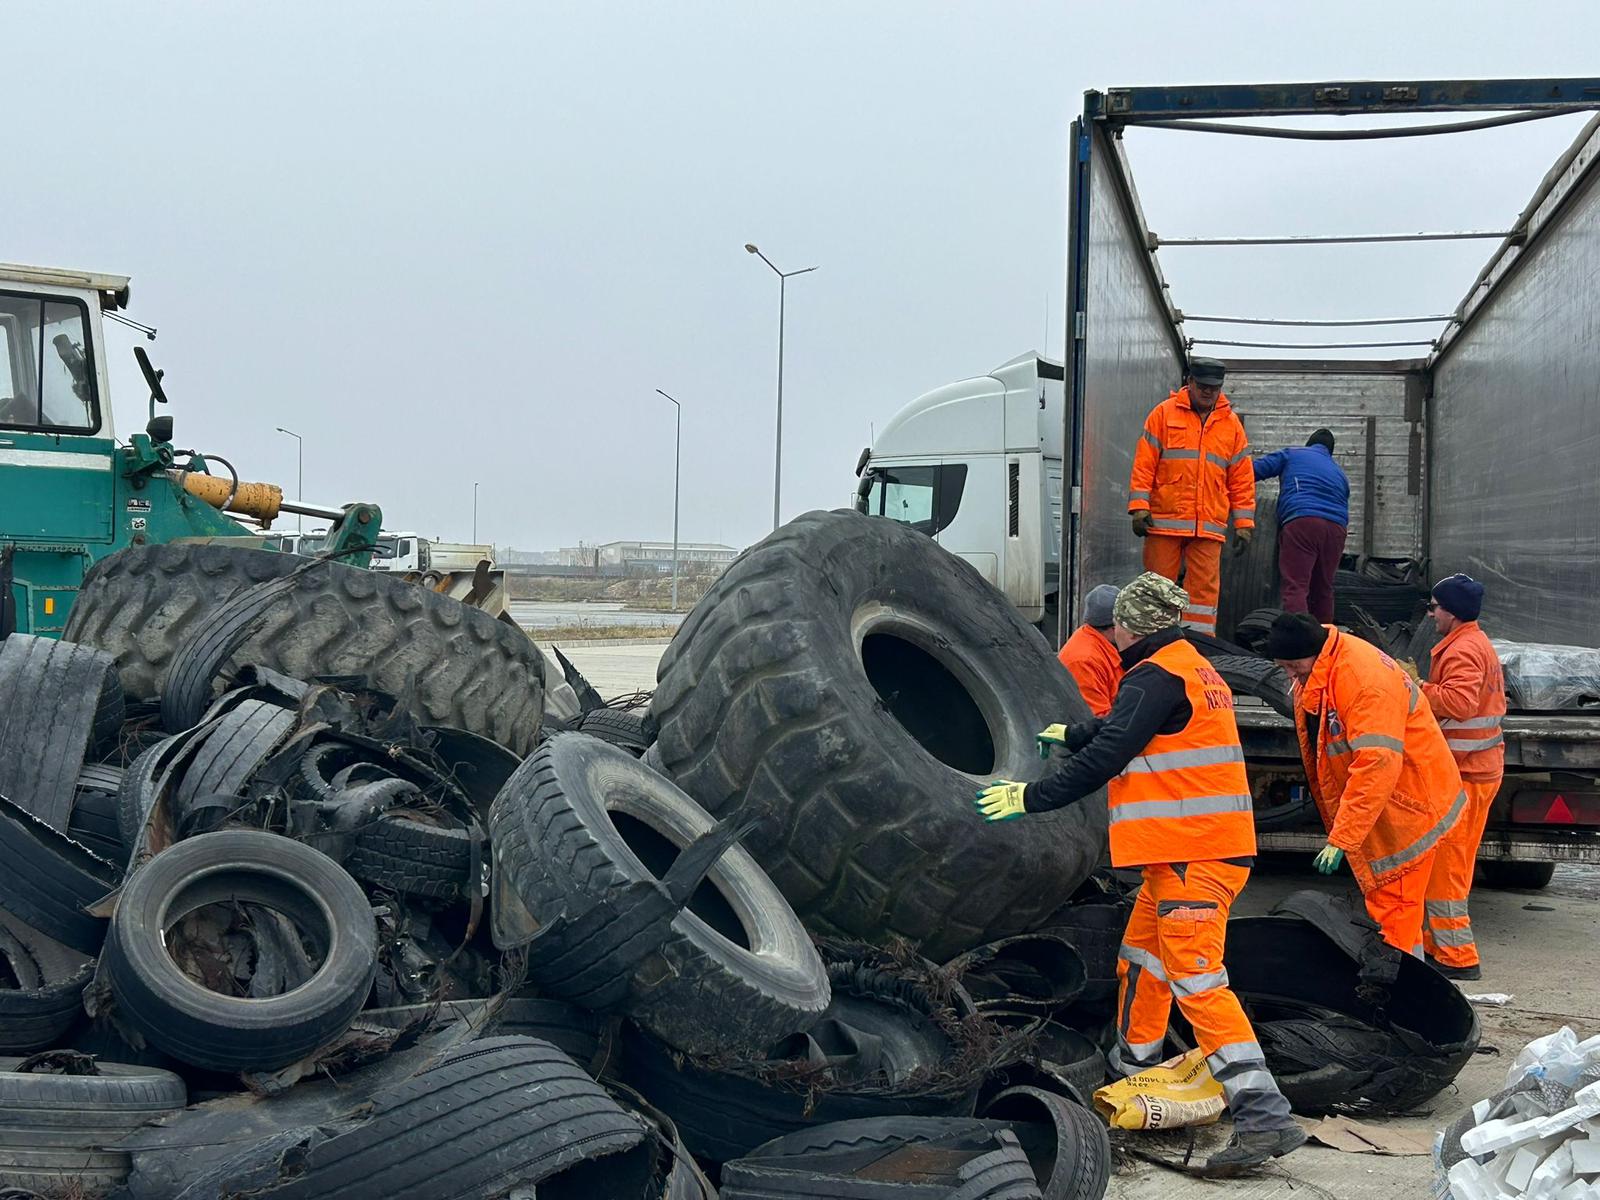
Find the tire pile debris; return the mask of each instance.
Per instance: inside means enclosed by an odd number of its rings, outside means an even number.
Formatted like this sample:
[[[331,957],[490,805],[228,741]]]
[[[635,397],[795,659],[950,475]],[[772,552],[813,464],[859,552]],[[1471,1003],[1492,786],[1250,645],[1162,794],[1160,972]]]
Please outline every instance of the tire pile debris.
[[[971,568],[910,529],[848,513],[811,513],[736,561],[686,621],[664,660],[648,712],[609,709],[567,665],[581,715],[549,715],[544,657],[518,629],[421,587],[340,564],[214,544],[133,548],[91,570],[60,642],[14,634],[0,653],[0,1056],[0,1195],[130,1200],[632,1198],[855,1196],[1098,1200],[1112,1166],[1106,1128],[1086,1105],[1104,1078],[1126,889],[1102,872],[1105,806],[1091,802],[1020,828],[971,820],[973,776],[1037,777],[1034,730],[1087,712],[1045,644]]]

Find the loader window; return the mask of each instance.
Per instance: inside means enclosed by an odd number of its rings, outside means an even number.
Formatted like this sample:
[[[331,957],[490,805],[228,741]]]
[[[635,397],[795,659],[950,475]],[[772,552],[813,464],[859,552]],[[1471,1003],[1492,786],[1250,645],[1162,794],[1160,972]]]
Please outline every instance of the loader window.
[[[953,521],[959,508],[967,475],[967,464],[942,464],[937,466],[881,468],[871,471],[872,481],[865,511],[869,514],[889,517],[931,536],[937,534]]]
[[[101,428],[86,307],[79,301],[0,291],[0,428],[95,433]]]

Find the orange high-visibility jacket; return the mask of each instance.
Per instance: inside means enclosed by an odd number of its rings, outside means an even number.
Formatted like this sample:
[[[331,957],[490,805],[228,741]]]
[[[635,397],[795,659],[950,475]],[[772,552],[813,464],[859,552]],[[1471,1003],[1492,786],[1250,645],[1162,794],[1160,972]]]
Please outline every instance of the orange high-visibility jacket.
[[[1157,734],[1107,787],[1111,856],[1114,867],[1230,859],[1256,854],[1253,808],[1234,711],[1231,687],[1188,641],[1180,639],[1162,647],[1144,661],[1156,664],[1182,681],[1192,714],[1185,728],[1174,734]]]
[[[1105,717],[1111,709],[1123,672],[1120,654],[1111,640],[1092,626],[1085,625],[1079,627],[1061,648],[1058,658],[1073,677],[1086,703],[1095,717]]]
[[[1416,868],[1454,823],[1466,803],[1460,777],[1440,729],[1417,687],[1394,661],[1370,644],[1329,626],[1328,637],[1309,678],[1295,692],[1295,723],[1311,789],[1328,831],[1328,842],[1344,852],[1364,893]],[[1308,715],[1316,721],[1315,743],[1311,740]]]
[[[1459,624],[1432,650],[1430,680],[1420,687],[1438,721],[1464,780],[1487,783],[1501,779],[1504,769],[1504,747],[1501,726],[1507,707],[1502,668],[1490,641],[1476,621]]]
[[[1255,482],[1245,429],[1224,393],[1204,421],[1192,410],[1186,386],[1171,395],[1148,415],[1136,449],[1130,482],[1128,512],[1151,511],[1153,534],[1225,541],[1230,522],[1240,528],[1254,528]]]

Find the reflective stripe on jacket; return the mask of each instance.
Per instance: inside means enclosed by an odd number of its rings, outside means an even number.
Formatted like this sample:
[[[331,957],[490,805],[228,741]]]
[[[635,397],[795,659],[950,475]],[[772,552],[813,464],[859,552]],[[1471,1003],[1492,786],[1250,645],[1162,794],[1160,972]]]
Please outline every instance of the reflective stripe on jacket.
[[[1479,782],[1499,781],[1504,771],[1504,744],[1501,726],[1507,707],[1502,667],[1493,646],[1476,621],[1459,624],[1433,648],[1428,681],[1422,684],[1422,691],[1441,728],[1464,780]]]
[[[1123,672],[1120,654],[1111,640],[1093,626],[1082,625],[1072,634],[1059,652],[1059,660],[1073,677],[1083,698],[1095,717],[1104,717],[1110,712]]]
[[[1129,513],[1148,510],[1152,516],[1151,534],[1225,541],[1230,523],[1239,528],[1254,528],[1255,480],[1245,430],[1225,394],[1219,394],[1216,404],[1203,421],[1192,409],[1186,387],[1175,392],[1149,413],[1135,451],[1128,505]]]
[[[1145,747],[1107,787],[1112,863],[1118,867],[1244,857],[1256,854],[1253,808],[1229,685],[1188,641],[1179,639],[1161,647],[1147,659],[1181,681],[1192,712],[1188,723],[1176,733],[1154,735]]]
[[[1344,851],[1364,893],[1419,866],[1454,823],[1466,803],[1460,776],[1432,712],[1403,670],[1377,647],[1329,626],[1327,639],[1308,679],[1295,692],[1295,725],[1312,792],[1327,828],[1329,843]],[[1316,743],[1310,737],[1310,723],[1315,722]]]

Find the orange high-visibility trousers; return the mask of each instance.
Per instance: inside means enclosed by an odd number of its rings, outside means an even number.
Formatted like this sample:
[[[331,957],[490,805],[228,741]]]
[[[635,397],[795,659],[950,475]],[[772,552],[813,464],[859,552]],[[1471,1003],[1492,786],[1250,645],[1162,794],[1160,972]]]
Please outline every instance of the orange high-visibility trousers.
[[[1394,877],[1366,892],[1364,899],[1369,916],[1380,926],[1384,940],[1395,948],[1419,958],[1423,957],[1424,902],[1436,849],[1428,852],[1415,868]]]
[[[1222,958],[1229,910],[1248,877],[1248,868],[1224,860],[1147,866],[1119,954],[1118,1041],[1109,1059],[1113,1071],[1125,1076],[1161,1061],[1173,999],[1190,1023],[1212,1073],[1222,1088],[1236,1127],[1245,1131],[1283,1128],[1291,1123],[1290,1108],[1267,1068],[1255,1032],[1229,985]]]
[[[1476,855],[1492,802],[1501,786],[1499,778],[1485,782],[1463,781],[1468,802],[1456,824],[1437,846],[1425,896],[1425,921],[1423,939],[1426,951],[1442,964],[1454,967],[1477,966],[1480,960],[1471,926],[1468,908]]]
[[[1185,626],[1208,634],[1215,634],[1220,590],[1220,562],[1224,542],[1213,539],[1166,536],[1150,534],[1144,538],[1143,563],[1145,568],[1181,584],[1190,595],[1190,604],[1181,623]]]

